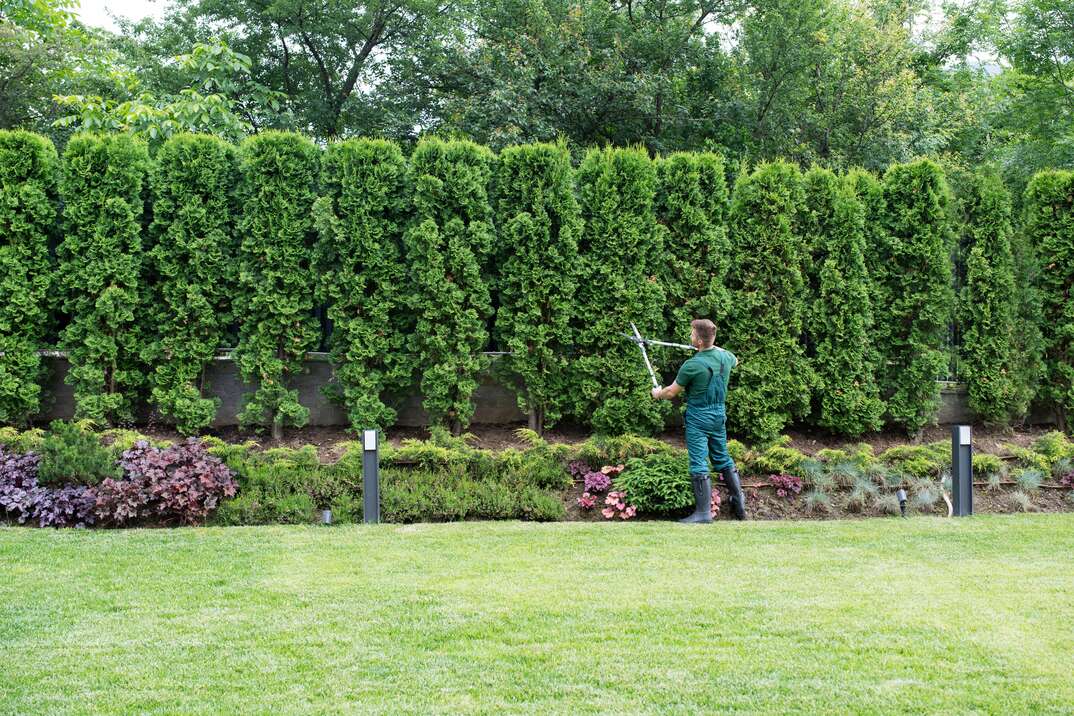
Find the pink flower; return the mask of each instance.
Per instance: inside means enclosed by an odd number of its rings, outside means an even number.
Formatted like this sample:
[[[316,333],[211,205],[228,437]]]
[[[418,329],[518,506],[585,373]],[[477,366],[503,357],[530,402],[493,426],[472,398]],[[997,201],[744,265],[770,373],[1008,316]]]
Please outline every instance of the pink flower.
[[[602,515],[607,519],[612,519],[616,511],[612,508],[604,508],[602,511]]]

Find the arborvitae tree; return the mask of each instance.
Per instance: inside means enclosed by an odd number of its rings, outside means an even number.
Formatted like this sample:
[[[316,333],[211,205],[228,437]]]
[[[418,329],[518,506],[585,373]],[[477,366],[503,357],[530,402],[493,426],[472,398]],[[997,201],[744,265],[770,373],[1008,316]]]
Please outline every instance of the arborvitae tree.
[[[669,339],[686,342],[690,335],[690,321],[696,318],[708,318],[720,326],[728,307],[728,295],[725,283],[730,256],[726,225],[729,200],[724,161],[719,155],[707,153],[677,153],[657,162],[658,186],[656,201],[657,218],[665,231],[663,238],[665,253],[660,262],[662,280],[666,294],[665,314]]]
[[[727,281],[731,296],[726,341],[717,340],[739,357],[739,364],[732,376],[731,392],[728,399],[729,429],[757,442],[772,440],[794,418],[808,414],[813,376],[801,343],[804,318],[802,264],[804,245],[798,224],[804,199],[801,173],[794,165],[784,162],[761,164],[752,174],[740,176],[733,191],[729,218],[732,261]]]
[[[62,296],[62,307],[70,321],[60,334],[60,345],[67,350],[70,368],[65,381],[74,388],[75,417],[104,423],[132,420],[132,401],[146,380],[140,358],[145,340],[137,325],[145,320],[141,297],[143,188],[149,163],[146,145],[129,135],[109,135],[80,135],[71,139],[64,152],[61,192],[64,205],[64,238],[58,249],[59,268],[55,279]]]
[[[249,395],[238,419],[245,425],[271,425],[273,439],[281,439],[284,424],[302,426],[307,422],[309,410],[299,403],[297,390],[289,388],[291,377],[302,371],[305,354],[319,345],[320,325],[314,314],[315,277],[311,267],[315,235],[312,216],[319,174],[319,150],[310,140],[293,133],[268,131],[245,140],[240,149],[240,199],[242,213],[238,228],[241,240],[239,289],[236,306],[241,328],[235,358],[244,381],[257,383],[257,391]]]
[[[411,308],[417,319],[412,344],[416,350],[423,404],[433,422],[444,423],[456,433],[469,424],[474,409],[472,398],[480,373],[488,367],[488,359],[480,353],[486,348],[488,333],[486,322],[492,312],[489,288],[481,272],[479,257],[490,253],[494,232],[488,189],[495,157],[488,149],[468,141],[449,141],[433,138],[421,140],[410,159],[415,186],[413,219],[404,236],[407,263],[412,282]]]
[[[868,278],[863,253],[865,230],[865,211],[850,185],[829,170],[814,168],[805,175],[806,202],[803,231],[806,244],[812,248],[812,261],[817,281],[810,295],[807,326],[809,353],[816,379],[813,404],[814,424],[833,432],[853,436],[880,428],[883,409],[874,375],[875,359],[871,342],[872,312]]]
[[[931,160],[919,160],[912,163],[893,166],[885,173],[884,184],[889,255],[883,258],[884,304],[876,316],[878,345],[884,357],[880,382],[889,420],[913,434],[934,420],[939,406],[939,383],[949,360],[945,348],[953,304],[951,257],[952,233],[949,220],[949,190],[941,168]]]
[[[148,256],[156,281],[152,288],[153,304],[147,309],[156,338],[145,354],[154,369],[150,377],[152,402],[160,413],[174,420],[181,433],[194,434],[212,423],[221,400],[206,396],[205,369],[222,343],[232,317],[232,301],[238,278],[238,243],[234,228],[238,166],[235,149],[221,139],[204,135],[178,135],[169,139],[159,150],[151,179],[153,191],[153,219],[149,232],[154,244]]]
[[[496,317],[496,333],[501,347],[510,353],[503,359],[506,370],[518,379],[519,407],[529,413],[530,428],[539,431],[559,419],[569,404],[571,389],[569,352],[574,349],[570,322],[576,285],[578,246],[582,225],[579,206],[574,194],[569,150],[562,144],[535,144],[508,148],[501,153],[496,174],[497,208],[504,259],[499,278],[499,306]]]
[[[411,193],[406,160],[397,145],[384,140],[356,139],[330,145],[324,157],[322,173],[323,196],[316,202],[315,215],[320,238],[317,249],[319,299],[328,304],[328,315],[332,322],[330,349],[337,384],[329,386],[331,396],[344,404],[352,429],[385,428],[395,423],[396,415],[389,396],[397,399],[410,384],[414,361],[406,344],[414,326],[405,307],[409,271],[403,260],[402,237],[409,214]]]
[[[864,213],[863,254],[868,275],[868,286],[871,305],[873,309],[873,320],[870,329],[870,341],[872,345],[872,370],[879,384],[879,379],[885,369],[886,360],[882,347],[886,345],[880,334],[887,324],[883,316],[889,301],[886,292],[888,282],[885,275],[885,267],[891,255],[890,240],[885,223],[887,211],[883,184],[874,174],[862,169],[853,169],[846,175],[845,180],[862,206]]]
[[[1040,264],[1035,250],[1024,230],[1017,230],[1012,233],[1011,243],[1014,267],[1016,298],[1015,324],[1012,339],[1014,346],[1013,354],[1017,357],[1013,364],[1015,394],[1011,402],[1020,407],[1023,423],[1037,396],[1045,372],[1044,357],[1044,338],[1042,330],[1042,309],[1039,287]]]
[[[41,409],[41,386],[44,372],[37,350],[41,348],[48,322],[48,298],[51,273],[48,243],[55,229],[59,161],[55,148],[48,139],[28,132],[0,130],[0,423],[24,424]]]
[[[624,340],[620,333],[630,332],[630,322],[635,322],[642,334],[652,337],[664,328],[664,292],[656,276],[663,250],[652,210],[657,179],[653,163],[642,148],[590,150],[578,170],[577,179],[585,227],[579,246],[579,282],[575,304],[576,346],[579,354],[575,361],[574,414],[602,434],[653,433],[661,429],[669,409],[668,403],[650,399],[651,383],[636,346]],[[655,362],[661,358],[660,352],[650,351]]]
[[[1044,377],[1042,392],[1053,403],[1061,430],[1069,430],[1069,417],[1074,408],[1074,171],[1041,171],[1029,182],[1025,197],[1025,232],[1039,259],[1038,287],[1042,310],[1042,325],[1048,327],[1044,332]]]
[[[970,173],[961,189],[958,199],[957,216],[962,235],[959,243],[965,258],[965,277],[960,296],[959,320],[962,342],[960,353],[960,375],[967,383],[970,407],[982,419],[990,423],[1007,424],[1023,415],[1029,404],[1018,399],[1026,394],[1018,389],[1019,374],[1015,365],[1024,358],[1015,353],[1015,325],[1018,309],[1011,239],[1012,232],[1010,198],[1000,178],[993,173]]]

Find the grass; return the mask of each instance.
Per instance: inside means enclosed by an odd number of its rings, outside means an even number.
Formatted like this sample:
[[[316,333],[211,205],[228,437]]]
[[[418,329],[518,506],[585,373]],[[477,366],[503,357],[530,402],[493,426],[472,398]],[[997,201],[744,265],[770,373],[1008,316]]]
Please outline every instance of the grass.
[[[705,528],[662,523],[582,524],[475,523],[373,527],[274,527],[113,531],[59,531],[0,527],[0,713],[693,713],[714,711],[860,713],[1072,713],[1074,705],[1069,653],[1074,634],[1074,514],[822,522],[719,523]]]

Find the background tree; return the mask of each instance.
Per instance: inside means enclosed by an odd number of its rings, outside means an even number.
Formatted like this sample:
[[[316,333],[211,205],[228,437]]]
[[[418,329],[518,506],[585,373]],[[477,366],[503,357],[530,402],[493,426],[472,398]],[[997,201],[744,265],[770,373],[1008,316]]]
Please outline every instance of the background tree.
[[[658,260],[666,296],[665,314],[667,323],[666,334],[685,343],[689,341],[691,319],[708,318],[718,324],[717,337],[721,340],[719,327],[728,309],[729,300],[725,283],[730,257],[730,249],[726,226],[729,198],[723,159],[712,153],[677,153],[657,162],[658,188],[655,207],[658,220],[665,231],[663,239],[664,253]]]
[[[877,344],[883,356],[880,384],[890,421],[914,434],[934,419],[939,406],[939,378],[944,376],[948,360],[946,345],[953,301],[951,260],[950,193],[941,167],[928,159],[894,166],[884,175],[885,221],[889,241],[880,280],[884,282],[885,309],[877,313]]]
[[[144,386],[145,376],[140,360],[145,336],[139,325],[142,312],[142,248],[143,192],[149,161],[145,144],[128,135],[86,135],[75,136],[67,145],[63,160],[63,177],[60,188],[64,209],[64,237],[57,250],[59,265],[55,278],[69,322],[60,335],[60,346],[67,351],[70,366],[65,381],[74,388],[75,416],[105,424],[133,420],[132,404],[138,390]]]
[[[495,236],[488,190],[495,158],[488,149],[467,141],[452,141],[430,138],[419,143],[410,159],[415,186],[413,219],[404,237],[406,260],[414,282],[411,306],[417,321],[411,346],[416,351],[423,405],[434,423],[445,423],[457,434],[468,425],[474,410],[472,399],[480,373],[488,367],[488,359],[481,354],[488,342],[487,319],[493,314],[490,293],[481,270],[481,258],[490,253]]]
[[[302,370],[306,352],[318,347],[321,327],[314,314],[315,277],[311,268],[315,238],[312,214],[319,176],[319,150],[311,141],[297,134],[269,131],[245,140],[240,149],[240,202],[242,212],[238,228],[240,238],[239,289],[235,300],[240,326],[239,342],[234,355],[243,380],[257,385],[255,393],[248,394],[238,420],[245,425],[270,425],[274,440],[281,439],[284,424],[301,427],[307,422],[309,410],[299,403],[297,390],[290,388],[291,378]]]
[[[652,387],[636,348],[620,336],[633,321],[644,335],[652,335],[663,327],[664,292],[655,274],[662,254],[661,236],[654,221],[653,207],[656,185],[656,171],[644,149],[610,149],[588,151],[576,175],[585,228],[579,246],[579,277],[574,322],[578,357],[573,361],[575,372],[575,415],[601,433],[612,434],[628,433],[651,434],[661,429],[668,411],[667,403],[652,401],[649,391]],[[660,355],[653,355],[658,372]]]
[[[391,405],[409,387],[414,367],[408,345],[414,323],[405,309],[409,272],[404,262],[402,239],[411,208],[411,185],[406,161],[398,146],[385,140],[355,139],[329,145],[323,161],[322,178],[323,196],[316,201],[315,212],[318,230],[317,265],[319,298],[328,305],[328,316],[333,322],[329,346],[337,383],[331,395],[345,406],[351,426],[356,431],[373,427],[386,428],[395,423],[396,412]]]
[[[1038,174],[1030,181],[1025,200],[1025,231],[1040,260],[1038,282],[1042,311],[1042,325],[1048,328],[1043,332],[1045,369],[1042,393],[1053,402],[1060,429],[1069,429],[1069,416],[1074,407],[1074,302],[1070,299],[1074,284],[1074,171],[1046,171]]]
[[[740,176],[733,191],[729,220],[732,260],[727,283],[731,294],[725,346],[739,357],[739,364],[732,376],[728,405],[729,429],[759,443],[773,439],[792,419],[807,415],[813,375],[801,344],[805,311],[801,258],[805,249],[798,223],[804,199],[801,173],[796,166],[785,162],[764,164],[748,175]]]
[[[539,431],[557,421],[568,407],[571,388],[569,352],[574,348],[570,320],[576,287],[578,244],[583,225],[575,196],[569,150],[562,144],[533,144],[504,149],[499,159],[496,175],[497,209],[504,260],[500,267],[499,302],[495,327],[500,346],[510,354],[502,358],[507,372],[517,377],[520,409],[528,412],[530,428]]]
[[[149,229],[153,244],[147,260],[155,277],[151,302],[147,308],[156,337],[144,355],[154,368],[150,377],[152,402],[161,413],[175,421],[180,433],[195,434],[212,423],[220,403],[219,398],[206,398],[205,369],[220,348],[233,316],[232,300],[237,288],[239,250],[234,225],[237,212],[238,161],[234,147],[216,137],[183,134],[172,137],[160,148],[152,175],[153,219]]]
[[[37,351],[42,348],[49,319],[51,265],[49,243],[56,229],[59,162],[55,148],[46,138],[23,131],[0,131],[0,423],[24,424],[41,409],[41,385],[44,373]]]
[[[815,424],[832,432],[854,436],[879,429],[884,406],[880,399],[874,372],[876,362],[872,342],[872,310],[868,275],[864,261],[865,211],[850,185],[829,170],[814,168],[804,176],[806,203],[804,232],[806,245],[812,247],[812,260],[817,279],[808,309],[807,331],[811,362],[816,378],[813,415]]]

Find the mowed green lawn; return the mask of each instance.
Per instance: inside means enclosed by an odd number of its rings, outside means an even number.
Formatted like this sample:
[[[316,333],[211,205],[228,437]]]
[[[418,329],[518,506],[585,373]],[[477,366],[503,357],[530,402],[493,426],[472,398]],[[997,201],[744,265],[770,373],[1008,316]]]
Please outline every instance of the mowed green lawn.
[[[1074,514],[932,519],[719,524],[698,528],[665,523],[607,524],[476,523],[371,527],[283,527],[109,531],[0,529],[0,713],[692,713],[717,711],[859,713],[1074,713]]]

